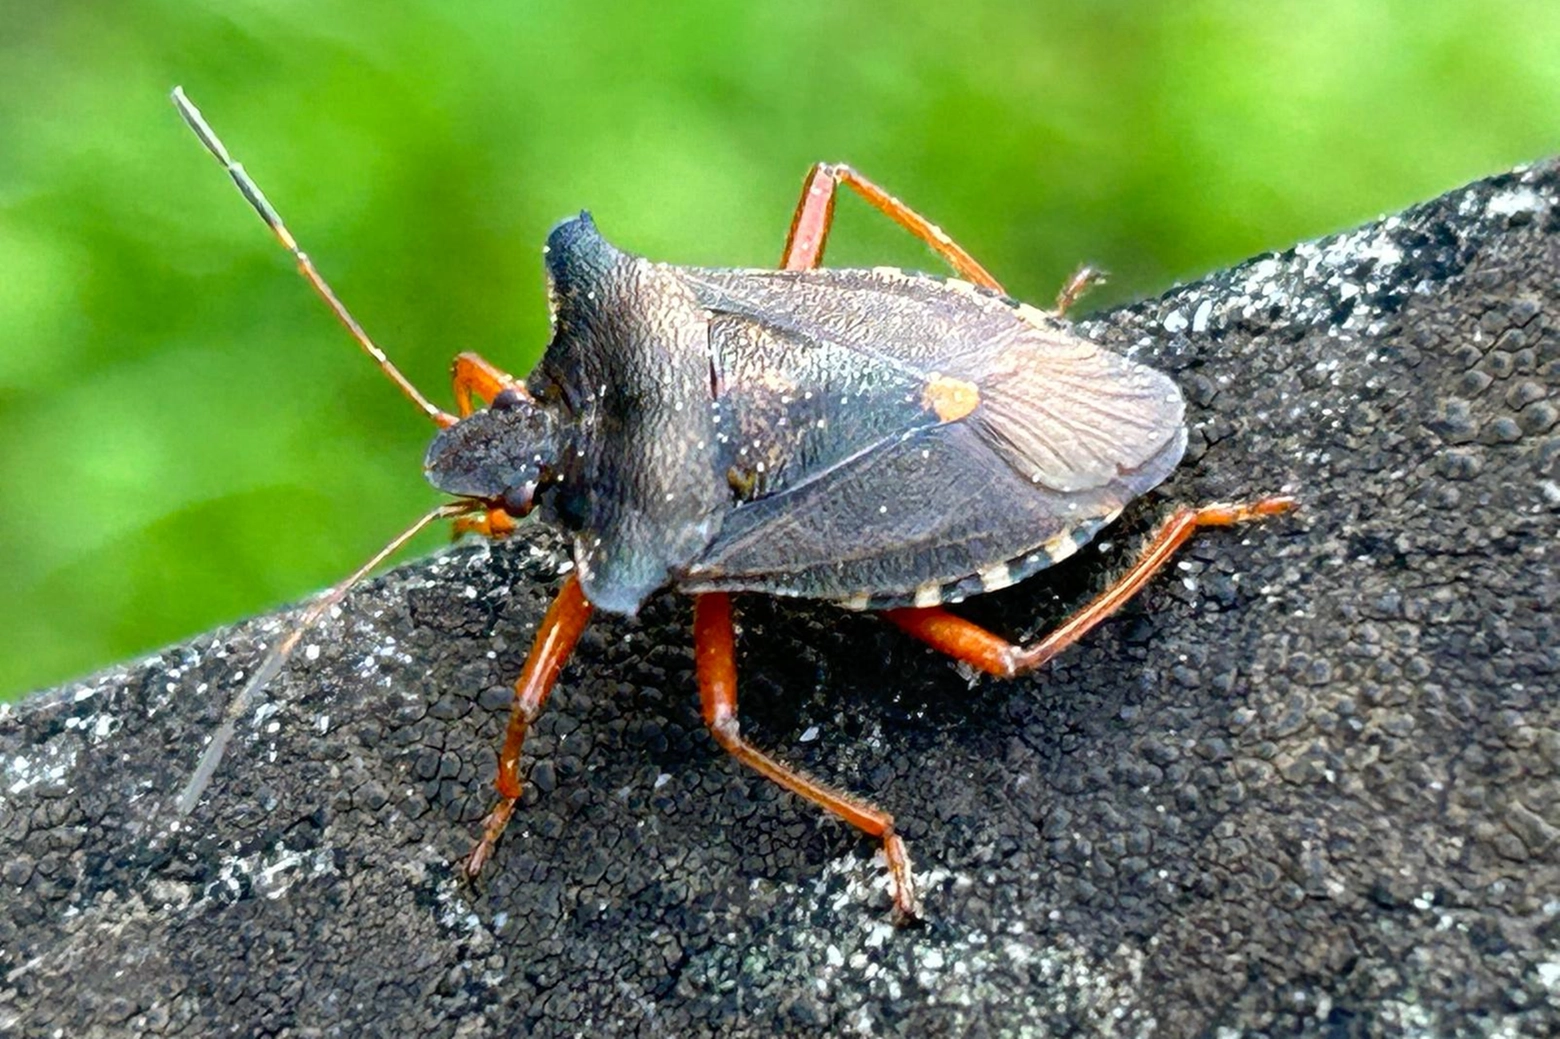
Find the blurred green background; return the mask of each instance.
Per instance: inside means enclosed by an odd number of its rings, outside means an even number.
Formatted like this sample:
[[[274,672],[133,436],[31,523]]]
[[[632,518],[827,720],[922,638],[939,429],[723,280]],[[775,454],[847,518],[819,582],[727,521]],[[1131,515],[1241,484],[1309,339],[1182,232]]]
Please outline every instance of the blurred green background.
[[[120,3],[7,4],[0,45],[0,589],[0,695],[16,695],[312,592],[346,573],[435,500],[418,467],[431,428],[354,350],[168,104],[168,89],[181,82],[276,203],[360,319],[424,390],[446,403],[448,359],[473,348],[518,373],[530,367],[547,336],[539,248],[553,222],[585,206],[618,245],[669,262],[766,266],[776,261],[803,173],[814,159],[848,160],[941,223],[1020,296],[1045,304],[1074,265],[1089,259],[1115,274],[1086,307],[1146,294],[1255,253],[1346,227],[1520,162],[1560,151],[1560,6],[1525,3],[1203,2],[641,4],[125,0]],[[853,199],[842,205],[831,263],[933,266],[932,258]]]

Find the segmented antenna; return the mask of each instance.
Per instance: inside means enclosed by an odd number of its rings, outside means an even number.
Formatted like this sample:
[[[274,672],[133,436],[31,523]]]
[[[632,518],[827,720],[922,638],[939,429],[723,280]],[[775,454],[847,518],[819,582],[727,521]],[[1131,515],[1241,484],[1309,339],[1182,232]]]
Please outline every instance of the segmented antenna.
[[[442,428],[455,424],[457,419],[430,402],[392,363],[351,314],[318,272],[310,258],[302,250],[270,202],[240,164],[233,161],[223,143],[179,86],[172,91],[172,100],[182,117],[204,146],[223,166],[243,196],[266,224],[283,247],[293,255],[300,272],[361,347],[378,365],[383,373],[434,422]]]
[[[280,671],[305,633],[328,611],[342,600],[348,591],[378,565],[432,523],[481,509],[481,504],[474,502],[456,502],[443,505],[429,512],[383,547],[368,561],[309,605],[289,632],[269,651],[230,704],[219,727],[177,801],[178,814],[186,815],[195,807],[219,765],[239,721],[248,711],[253,701]]]

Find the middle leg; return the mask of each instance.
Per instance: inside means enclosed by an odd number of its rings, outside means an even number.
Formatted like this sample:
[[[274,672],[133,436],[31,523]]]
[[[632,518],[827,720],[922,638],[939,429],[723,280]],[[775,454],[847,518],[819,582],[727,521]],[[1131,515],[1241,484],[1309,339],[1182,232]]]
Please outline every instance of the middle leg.
[[[730,598],[725,593],[709,593],[695,597],[695,654],[704,720],[716,741],[734,757],[774,782],[834,814],[865,833],[881,840],[894,888],[894,921],[902,924],[914,921],[920,915],[910,864],[903,841],[895,831],[893,816],[848,794],[831,789],[791,769],[747,742],[740,734],[737,707],[734,635]]]

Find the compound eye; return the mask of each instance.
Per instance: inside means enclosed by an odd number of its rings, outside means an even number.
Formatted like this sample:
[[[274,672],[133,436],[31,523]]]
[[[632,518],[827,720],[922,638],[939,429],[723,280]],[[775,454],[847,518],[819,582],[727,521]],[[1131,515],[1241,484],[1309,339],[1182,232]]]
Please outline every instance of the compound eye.
[[[512,488],[506,491],[502,500],[504,511],[515,518],[521,518],[529,514],[534,507],[534,499],[537,488],[537,482],[532,480],[517,488]]]
[[[492,400],[489,405],[489,410],[500,411],[509,411],[520,407],[525,401],[525,397],[516,389],[511,386],[500,391]]]

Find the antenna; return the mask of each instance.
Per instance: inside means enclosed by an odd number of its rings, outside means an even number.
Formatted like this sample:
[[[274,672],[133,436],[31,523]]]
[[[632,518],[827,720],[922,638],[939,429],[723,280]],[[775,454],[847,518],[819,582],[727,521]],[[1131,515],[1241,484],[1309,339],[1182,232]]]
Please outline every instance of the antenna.
[[[282,246],[292,254],[300,272],[360,346],[378,365],[383,373],[434,422],[443,429],[452,425],[458,420],[432,403],[398,370],[347,309],[318,272],[309,256],[303,252],[275,209],[241,164],[234,162],[220,139],[179,86],[172,91],[172,100],[182,117],[208,151],[220,162],[244,197],[270,229]]]
[[[204,752],[196,769],[178,798],[177,808],[179,815],[187,815],[196,805],[219,765],[241,717],[245,714],[256,697],[282,669],[304,634],[376,566],[402,547],[414,536],[436,521],[478,510],[483,506],[475,502],[456,502],[442,505],[426,514],[383,547],[368,561],[309,605],[284,637],[272,647],[231,702],[218,729]]]

